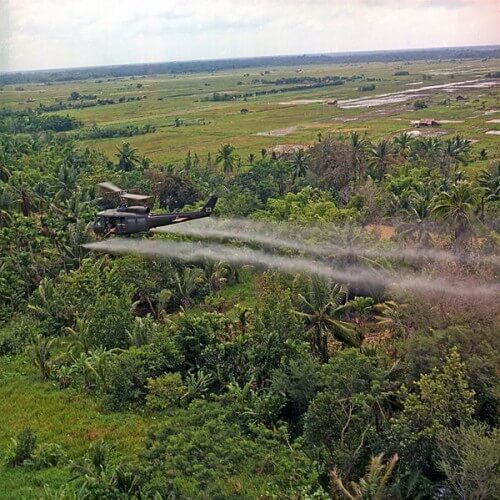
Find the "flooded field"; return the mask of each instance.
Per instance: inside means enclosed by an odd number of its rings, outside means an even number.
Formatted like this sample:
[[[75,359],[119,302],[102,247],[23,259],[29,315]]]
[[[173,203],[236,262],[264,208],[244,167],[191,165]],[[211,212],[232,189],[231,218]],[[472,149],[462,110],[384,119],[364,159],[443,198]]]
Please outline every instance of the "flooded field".
[[[338,106],[343,109],[372,107],[385,105],[404,102],[413,99],[425,97],[429,95],[429,91],[439,90],[443,90],[447,92],[453,92],[462,89],[483,89],[497,87],[500,83],[495,80],[476,80],[478,79],[459,82],[454,82],[445,84],[431,85],[418,88],[405,90],[397,92],[382,94],[371,97],[365,97],[338,101]]]

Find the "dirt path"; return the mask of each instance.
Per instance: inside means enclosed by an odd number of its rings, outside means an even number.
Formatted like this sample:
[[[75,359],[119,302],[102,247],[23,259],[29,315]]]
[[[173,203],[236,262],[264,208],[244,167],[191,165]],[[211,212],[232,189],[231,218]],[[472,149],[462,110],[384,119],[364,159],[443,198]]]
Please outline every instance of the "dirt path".
[[[298,126],[293,126],[289,127],[265,132],[259,132],[255,135],[262,136],[280,137],[288,135],[294,132],[298,129]]]

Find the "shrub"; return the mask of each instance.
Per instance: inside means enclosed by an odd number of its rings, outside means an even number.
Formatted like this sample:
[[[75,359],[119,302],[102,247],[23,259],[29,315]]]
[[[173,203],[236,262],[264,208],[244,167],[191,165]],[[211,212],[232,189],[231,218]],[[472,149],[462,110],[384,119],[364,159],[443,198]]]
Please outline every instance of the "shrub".
[[[32,458],[36,448],[36,436],[33,430],[29,427],[25,427],[16,438],[11,439],[12,446],[8,453],[7,464],[12,467],[22,465],[27,460],[33,459]]]
[[[372,83],[368,84],[362,85],[358,87],[358,91],[371,91],[375,90],[376,86],[375,84]]]
[[[146,396],[146,405],[153,410],[164,410],[180,404],[182,397],[187,393],[187,388],[184,384],[180,372],[168,373],[155,378],[149,378],[147,381],[148,394]]]
[[[495,429],[490,433],[485,425],[475,424],[469,427],[462,426],[455,430],[445,429],[438,436],[439,463],[438,468],[446,474],[448,484],[457,498],[479,499],[496,497],[495,492],[500,490],[499,462],[500,438],[500,429]]]
[[[106,294],[96,298],[96,302],[87,309],[85,316],[89,325],[87,330],[88,340],[93,346],[100,346],[108,349],[117,348],[126,348],[128,344],[128,340],[126,330],[132,324],[131,305],[131,294],[123,290],[123,295],[119,296],[111,294]]]
[[[420,99],[415,101],[414,102],[413,106],[415,110],[417,110],[424,109],[428,107],[425,101]]]
[[[147,392],[146,386],[149,378],[157,377],[167,372],[175,371],[180,365],[181,357],[172,339],[164,334],[160,334],[153,343],[139,348],[134,347],[113,358],[109,365],[108,378],[108,403],[112,409],[127,409],[135,404],[143,403]]]
[[[38,322],[25,315],[18,317],[13,317],[10,322],[3,327],[0,332],[0,356],[5,355],[14,355],[20,353],[29,342],[36,337],[40,330]]]
[[[53,443],[42,443],[36,450],[32,458],[35,468],[39,469],[51,467],[55,466],[65,461],[66,455],[63,449],[60,445]]]

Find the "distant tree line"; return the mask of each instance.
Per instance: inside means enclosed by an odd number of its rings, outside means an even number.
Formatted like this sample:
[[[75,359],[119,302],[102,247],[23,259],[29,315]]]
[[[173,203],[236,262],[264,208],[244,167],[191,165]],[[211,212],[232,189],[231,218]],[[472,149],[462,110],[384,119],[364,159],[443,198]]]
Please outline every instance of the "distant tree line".
[[[223,93],[215,92],[211,95],[203,97],[201,101],[212,101],[216,102],[225,101],[229,101],[264,95],[270,95],[282,93],[292,92],[325,87],[342,85],[346,82],[340,79],[329,82],[323,82],[304,85],[298,85],[293,87],[265,90],[259,90],[254,92],[240,93]]]
[[[240,59],[228,59],[197,61],[165,62],[161,63],[95,67],[71,69],[0,73],[0,85],[13,84],[80,80],[96,78],[134,76],[158,74],[175,74],[218,71],[256,67],[351,63],[374,62],[388,62],[422,60],[485,58],[500,58],[500,48],[496,46],[476,47],[437,48],[425,49],[389,51],[372,51],[352,53],[301,55],[259,57]]]
[[[315,77],[311,76],[287,77],[279,78],[275,80],[261,79],[254,79],[251,83],[273,84],[277,85],[302,84],[306,84],[310,85],[323,83],[331,85],[342,85],[346,81],[350,81],[356,79],[361,79],[364,77],[356,75],[352,77],[340,76],[333,76]]]
[[[79,140],[94,139],[116,138],[119,137],[129,137],[156,132],[156,126],[149,124],[144,125],[129,125],[121,127],[101,127],[95,126],[83,129],[74,133],[74,137]]]
[[[0,133],[16,134],[19,133],[30,133],[44,131],[62,132],[72,130],[81,127],[82,123],[78,120],[72,117],[68,116],[57,115],[41,116],[31,111],[16,111],[3,108],[0,111]]]

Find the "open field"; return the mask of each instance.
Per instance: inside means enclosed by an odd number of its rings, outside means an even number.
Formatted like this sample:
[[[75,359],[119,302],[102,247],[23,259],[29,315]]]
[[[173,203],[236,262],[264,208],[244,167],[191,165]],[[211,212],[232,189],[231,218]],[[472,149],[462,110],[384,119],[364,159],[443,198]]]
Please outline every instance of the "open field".
[[[188,151],[202,155],[216,151],[222,143],[230,143],[236,146],[241,157],[278,144],[308,144],[317,139],[318,133],[323,135],[365,131],[374,139],[412,130],[410,121],[425,118],[443,120],[443,127],[419,132],[443,135],[460,134],[475,142],[475,150],[488,149],[491,158],[499,155],[498,139],[491,131],[498,130],[499,103],[497,82],[484,76],[500,68],[500,60],[440,61],[401,63],[338,64],[266,68],[190,74],[116,78],[44,84],[5,85],[0,95],[2,105],[18,110],[67,101],[71,91],[94,95],[102,99],[139,97],[143,99],[107,105],[59,111],[83,121],[84,125],[113,126],[152,124],[156,127],[156,132],[134,137],[84,141],[112,156],[116,145],[126,140],[156,163],[174,162],[184,158]],[[306,77],[323,77],[328,75],[345,77],[364,76],[342,85],[293,90],[294,85],[267,83],[283,78]],[[206,101],[214,94],[251,94],[278,89],[285,92],[249,97],[220,102]],[[424,99],[428,106],[425,110],[414,111],[413,104],[416,99]],[[374,82],[376,89],[366,92],[357,89],[367,81]],[[379,105],[374,105],[370,98],[401,92],[406,93],[382,98]],[[460,82],[478,80],[489,82],[485,84],[470,83],[462,86]],[[400,71],[407,71],[409,75],[393,76]],[[438,88],[421,91],[417,90],[429,86]],[[173,126],[176,118],[180,119],[180,126]],[[326,104],[338,99],[338,105]],[[423,81],[424,74],[433,79]],[[456,101],[458,95],[467,99]]]

